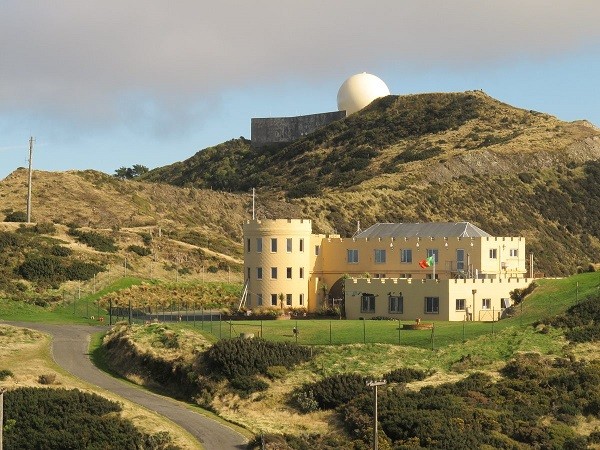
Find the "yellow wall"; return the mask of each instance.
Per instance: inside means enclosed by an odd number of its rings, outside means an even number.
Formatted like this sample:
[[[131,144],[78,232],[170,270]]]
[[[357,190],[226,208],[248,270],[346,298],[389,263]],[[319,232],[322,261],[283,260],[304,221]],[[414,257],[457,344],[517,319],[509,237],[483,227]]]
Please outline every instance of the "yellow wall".
[[[489,321],[498,319],[504,307],[502,298],[509,298],[510,290],[526,288],[532,280],[521,278],[517,278],[494,280],[489,279],[445,280],[387,279],[346,279],[346,294],[345,309],[347,318],[352,319],[382,317],[389,317],[401,320],[414,320],[419,317],[422,321],[461,321],[466,319],[467,310],[472,314],[471,319],[478,321]],[[375,312],[361,312],[361,298],[363,294],[375,294]],[[403,297],[403,313],[395,313],[389,312],[389,295]],[[426,313],[425,308],[425,297],[439,297],[438,313]],[[456,299],[464,299],[464,309],[456,310]],[[488,308],[483,307],[483,299],[489,299]]]

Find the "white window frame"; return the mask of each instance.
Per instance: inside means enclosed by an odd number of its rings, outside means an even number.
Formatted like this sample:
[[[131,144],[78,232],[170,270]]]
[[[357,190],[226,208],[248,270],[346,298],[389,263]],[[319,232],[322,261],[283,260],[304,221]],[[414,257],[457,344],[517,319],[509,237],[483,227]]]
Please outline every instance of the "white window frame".
[[[299,241],[299,250],[300,252],[304,252],[304,238],[300,238]]]
[[[288,279],[292,279],[292,267],[287,267],[286,270],[286,278]]]
[[[299,278],[302,279],[304,278],[304,267],[300,267],[299,270]]]
[[[275,280],[278,279],[278,272],[277,267],[271,267],[271,279]]]
[[[466,299],[456,299],[455,310],[458,311],[465,311],[466,303]]]
[[[258,253],[262,253],[263,245],[263,241],[261,237],[260,237],[256,239],[256,252]]]
[[[292,238],[286,238],[286,251],[287,253],[291,253],[293,249],[293,243]]]
[[[401,249],[401,253],[400,251],[401,257],[400,262],[403,263],[412,263],[412,249]]]
[[[482,310],[491,310],[491,298],[482,298]]]
[[[491,248],[493,249],[489,249],[489,258],[492,259],[497,259],[497,249],[495,248]]]
[[[262,267],[257,267],[257,280],[262,280],[263,278],[263,272]]]
[[[509,251],[510,258],[511,257],[518,257],[518,249],[515,248],[511,248]]]
[[[358,249],[347,249],[347,262],[350,264],[357,264],[359,261],[359,254]]]
[[[277,243],[277,238],[271,238],[271,253],[276,253],[277,251],[278,241]]]
[[[292,294],[286,294],[286,306],[290,306],[291,308],[292,304]]]
[[[271,306],[278,306],[278,303],[277,294],[271,294]]]
[[[299,295],[299,304],[300,306],[304,306],[304,294],[302,293],[300,294]]]
[[[387,259],[386,250],[387,249],[374,249],[374,263],[377,264],[385,264]]]

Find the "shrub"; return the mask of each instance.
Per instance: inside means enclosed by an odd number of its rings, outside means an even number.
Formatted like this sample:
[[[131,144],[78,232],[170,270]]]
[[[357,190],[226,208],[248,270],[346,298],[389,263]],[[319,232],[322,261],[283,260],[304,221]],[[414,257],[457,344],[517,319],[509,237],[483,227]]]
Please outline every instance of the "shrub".
[[[47,283],[61,282],[65,280],[64,270],[60,261],[56,257],[48,256],[42,256],[38,257],[34,256],[32,257],[28,257],[17,269],[18,274],[27,280],[34,281],[49,282]]]
[[[268,389],[269,385],[264,381],[260,380],[253,376],[244,377],[237,377],[230,380],[230,385],[236,393],[237,393],[243,398],[247,398],[250,394]]]
[[[45,385],[50,385],[55,383],[56,379],[56,374],[43,374],[38,377],[38,383]]]
[[[68,233],[76,238],[80,242],[99,251],[106,252],[116,252],[118,249],[113,238],[109,236],[105,236],[93,231],[87,232],[79,230],[74,228],[70,228]]]
[[[325,409],[332,409],[348,402],[362,393],[369,392],[366,384],[366,380],[363,376],[356,374],[337,374],[332,376],[325,378],[317,382],[305,385],[298,389],[296,392],[303,392],[308,396],[309,390],[312,394],[312,396],[320,408]]]
[[[260,374],[266,375],[268,367],[279,365],[290,368],[299,363],[306,361],[310,358],[310,348],[294,344],[271,342],[260,339],[237,339],[223,340],[216,343],[203,354],[208,366],[215,375],[231,379],[239,377]]]
[[[19,211],[14,211],[9,213],[5,216],[4,222],[27,222],[27,215],[25,212]]]
[[[33,228],[36,233],[41,234],[55,234],[56,232],[56,228],[54,224],[50,222],[41,222],[36,224]]]
[[[8,378],[9,377],[13,377],[13,373],[11,370],[7,369],[1,369],[0,372],[0,381],[2,381]]]
[[[404,383],[408,383],[412,381],[416,381],[425,379],[427,377],[427,373],[425,371],[409,368],[400,368],[392,371],[385,375],[384,374],[384,379],[389,382]]]
[[[59,245],[55,245],[50,248],[50,254],[54,256],[64,257],[69,256],[73,253],[72,249]]]
[[[147,256],[151,254],[151,250],[149,248],[137,245],[130,245],[127,249],[127,250],[140,256]]]
[[[319,409],[319,404],[315,398],[312,390],[308,389],[306,390],[301,390],[293,392],[291,397],[291,401],[292,405],[296,407],[300,412],[304,413],[308,413],[316,411]]]
[[[266,374],[267,377],[272,380],[279,379],[283,378],[288,372],[287,368],[283,366],[279,365],[275,365],[277,366],[271,366],[267,367]]]

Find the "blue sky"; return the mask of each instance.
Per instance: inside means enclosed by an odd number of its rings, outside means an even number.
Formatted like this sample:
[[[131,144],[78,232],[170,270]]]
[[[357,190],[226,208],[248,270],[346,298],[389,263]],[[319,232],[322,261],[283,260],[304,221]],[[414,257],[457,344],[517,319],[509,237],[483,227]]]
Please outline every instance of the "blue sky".
[[[600,127],[600,26],[600,2],[576,0],[548,2],[544,0],[489,2],[458,0],[380,1],[368,2],[277,1],[258,0],[254,2],[223,0],[209,7],[203,2],[181,0],[172,2],[148,0],[88,2],[58,0],[51,2],[4,0],[0,17],[0,179],[27,162],[28,138],[35,136],[33,168],[43,170],[97,169],[112,174],[117,167],[141,164],[153,168],[185,159],[202,149],[239,136],[250,137],[250,117],[288,116],[336,110],[336,91],[347,77],[365,70],[384,79],[393,94],[463,91],[480,88],[501,101],[520,107],[545,112],[567,121],[586,119]]]

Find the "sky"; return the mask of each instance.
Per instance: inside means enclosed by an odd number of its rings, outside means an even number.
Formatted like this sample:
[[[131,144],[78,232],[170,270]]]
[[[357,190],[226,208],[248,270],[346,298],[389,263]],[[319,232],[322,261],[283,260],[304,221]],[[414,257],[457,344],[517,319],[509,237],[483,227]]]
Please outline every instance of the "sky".
[[[337,110],[336,94],[345,78],[364,71],[379,76],[396,95],[481,89],[496,99],[519,107],[548,113],[566,121],[585,119],[600,127],[600,1],[594,0],[373,0],[369,1],[275,0],[232,1],[162,0],[67,0],[0,0],[0,180],[18,167],[27,167],[29,138],[34,136],[33,169],[53,171],[93,169],[112,174],[118,167],[142,164],[152,169],[189,158],[199,150],[242,136],[250,139],[250,118],[290,116]]]

